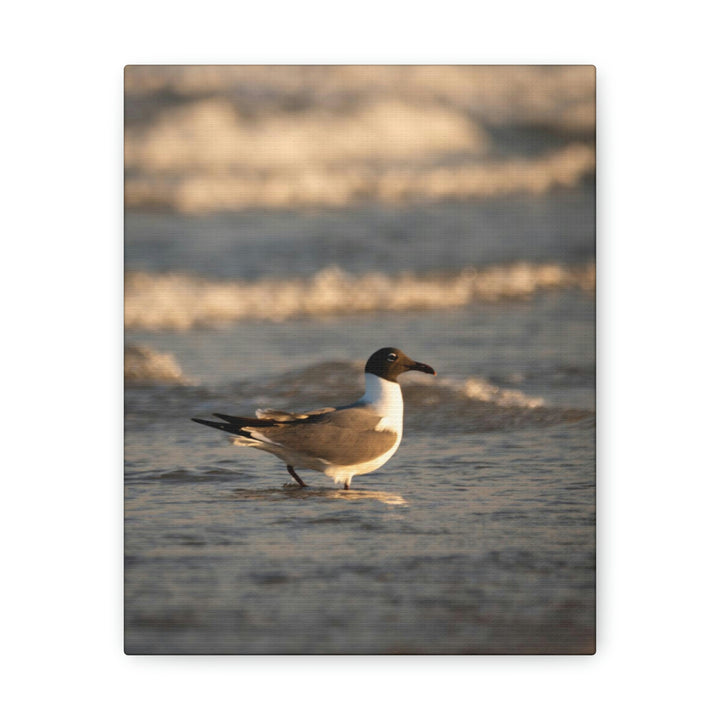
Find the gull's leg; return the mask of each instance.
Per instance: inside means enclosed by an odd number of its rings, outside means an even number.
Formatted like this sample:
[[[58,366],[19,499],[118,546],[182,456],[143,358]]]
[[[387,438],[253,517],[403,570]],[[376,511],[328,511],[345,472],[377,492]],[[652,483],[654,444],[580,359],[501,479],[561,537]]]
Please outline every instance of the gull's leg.
[[[346,480],[344,484],[344,489],[347,490],[350,488],[350,481],[348,480]]]
[[[289,473],[296,481],[301,487],[308,487],[306,483],[298,476],[294,469],[291,465],[287,465],[286,468]]]

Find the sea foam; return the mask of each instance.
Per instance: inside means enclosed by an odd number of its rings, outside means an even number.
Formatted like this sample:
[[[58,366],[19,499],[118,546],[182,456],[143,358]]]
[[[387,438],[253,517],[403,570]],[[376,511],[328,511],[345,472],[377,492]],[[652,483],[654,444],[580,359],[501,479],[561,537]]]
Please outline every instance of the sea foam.
[[[426,276],[408,272],[395,275],[378,272],[351,274],[336,267],[325,268],[308,278],[265,278],[250,282],[214,280],[184,274],[132,272],[125,277],[125,324],[127,328],[151,330],[168,329],[183,330],[199,326],[245,320],[281,321],[294,317],[365,313],[369,312],[439,310],[463,307],[473,303],[523,299],[543,291],[577,289],[591,293],[595,287],[595,268],[592,264],[569,268],[555,263],[538,264],[517,263],[509,266],[493,266],[481,269],[467,268],[454,274]]]
[[[391,204],[485,198],[511,194],[541,194],[557,188],[575,187],[595,172],[595,73],[592,67],[354,67],[130,67],[126,70],[125,201],[129,209],[164,208],[187,214],[262,208],[345,207],[371,201]],[[535,139],[528,145],[503,138],[529,135]]]
[[[125,348],[124,355],[124,375],[125,381],[131,384],[157,383],[178,384],[184,385],[190,383],[184,375],[175,357],[169,353],[162,353],[147,347],[130,345]]]
[[[450,164],[413,165],[381,167],[368,164],[350,164],[296,163],[286,168],[273,167],[261,170],[238,167],[213,170],[202,167],[189,168],[181,172],[144,172],[128,175],[125,185],[125,201],[128,208],[162,208],[190,214],[241,210],[253,208],[343,207],[371,200],[389,204],[484,199],[509,195],[539,195],[556,189],[573,188],[595,171],[595,151],[588,145],[573,143],[538,157],[501,159]]]

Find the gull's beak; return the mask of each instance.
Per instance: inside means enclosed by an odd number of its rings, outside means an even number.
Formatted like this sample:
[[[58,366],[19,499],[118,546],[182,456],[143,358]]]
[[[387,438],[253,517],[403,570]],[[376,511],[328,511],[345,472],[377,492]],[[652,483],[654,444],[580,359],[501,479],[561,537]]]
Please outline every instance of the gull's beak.
[[[411,365],[408,368],[409,372],[414,370],[433,375],[437,375],[434,369],[428,365],[423,363],[413,361]]]

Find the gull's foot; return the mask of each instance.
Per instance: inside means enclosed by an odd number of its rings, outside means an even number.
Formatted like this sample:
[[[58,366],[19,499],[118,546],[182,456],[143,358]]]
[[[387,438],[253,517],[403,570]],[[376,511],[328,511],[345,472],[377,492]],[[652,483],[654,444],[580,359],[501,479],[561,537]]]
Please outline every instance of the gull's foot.
[[[301,487],[309,487],[297,474],[292,466],[288,465],[287,464],[286,468],[289,473]]]

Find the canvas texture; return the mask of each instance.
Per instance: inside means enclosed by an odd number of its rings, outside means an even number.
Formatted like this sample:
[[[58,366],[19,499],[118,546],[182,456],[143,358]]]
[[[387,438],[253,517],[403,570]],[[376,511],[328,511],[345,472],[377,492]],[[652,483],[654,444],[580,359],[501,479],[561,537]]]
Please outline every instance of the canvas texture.
[[[128,66],[125,70],[125,652],[131,654],[590,654],[595,652],[595,453],[595,69],[590,66]],[[437,374],[421,369],[366,383],[366,362],[376,350],[396,347]],[[358,474],[333,477],[321,461],[341,465],[352,458]],[[285,468],[311,454],[317,467],[293,467],[302,484]],[[243,421],[219,419],[215,414],[262,421],[242,435]],[[294,455],[275,453],[261,442],[291,444]],[[376,404],[332,415],[364,396]],[[400,387],[405,408],[400,410],[384,383]],[[368,460],[387,453],[380,468]]]

